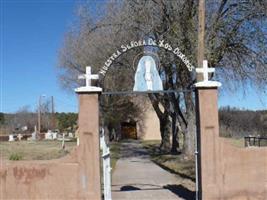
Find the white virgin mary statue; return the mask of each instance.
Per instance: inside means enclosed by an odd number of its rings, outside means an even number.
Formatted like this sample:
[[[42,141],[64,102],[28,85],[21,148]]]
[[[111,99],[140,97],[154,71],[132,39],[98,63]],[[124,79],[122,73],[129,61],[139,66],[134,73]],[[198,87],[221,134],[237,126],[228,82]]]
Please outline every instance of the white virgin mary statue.
[[[155,61],[152,56],[143,56],[139,61],[137,69],[135,76],[135,80],[134,91],[156,91],[163,90],[162,81],[159,75],[156,65]]]

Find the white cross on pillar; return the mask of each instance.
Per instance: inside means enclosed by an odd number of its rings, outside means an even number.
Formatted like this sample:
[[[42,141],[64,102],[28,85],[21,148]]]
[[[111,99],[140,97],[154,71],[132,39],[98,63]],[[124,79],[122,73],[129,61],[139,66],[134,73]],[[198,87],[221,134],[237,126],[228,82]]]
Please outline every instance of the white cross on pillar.
[[[86,81],[86,87],[91,87],[91,80],[95,80],[99,79],[99,75],[95,74],[97,75],[91,73],[91,67],[89,66],[87,67],[86,68],[86,74],[80,75],[77,77],[80,79],[85,79]]]
[[[197,87],[206,87],[204,88],[211,87],[220,87],[221,85],[221,83],[216,81],[210,81],[209,78],[209,73],[211,73],[215,72],[215,68],[209,68],[208,66],[208,62],[209,61],[205,60],[203,62],[203,68],[196,68],[196,72],[198,73],[202,73],[203,75],[203,79],[205,80],[195,83],[194,85]]]
[[[211,73],[215,72],[215,69],[213,68],[209,68],[208,66],[208,62],[209,61],[205,60],[203,62],[203,68],[196,68],[196,72],[198,73],[202,73],[203,74],[203,78],[204,78],[203,82],[208,82],[209,80],[209,73]]]

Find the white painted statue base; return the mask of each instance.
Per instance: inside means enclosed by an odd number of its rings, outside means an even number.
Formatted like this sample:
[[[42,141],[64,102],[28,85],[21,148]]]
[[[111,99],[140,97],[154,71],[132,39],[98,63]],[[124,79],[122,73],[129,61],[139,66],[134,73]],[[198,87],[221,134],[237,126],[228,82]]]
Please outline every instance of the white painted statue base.
[[[75,89],[76,94],[77,93],[90,92],[102,92],[102,88],[93,86],[86,86],[84,87],[80,87]]]

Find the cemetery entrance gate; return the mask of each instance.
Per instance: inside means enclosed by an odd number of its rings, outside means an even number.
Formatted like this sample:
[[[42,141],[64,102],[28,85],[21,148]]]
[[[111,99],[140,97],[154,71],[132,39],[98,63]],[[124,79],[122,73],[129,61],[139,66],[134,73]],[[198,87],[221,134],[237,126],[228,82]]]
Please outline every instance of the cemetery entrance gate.
[[[86,86],[76,89],[76,93],[78,93],[80,101],[79,117],[79,127],[86,126],[87,131],[94,122],[93,128],[99,124],[98,117],[99,111],[95,112],[93,121],[91,108],[98,108],[99,104],[99,95],[125,95],[136,94],[159,93],[176,93],[180,91],[163,90],[162,80],[157,70],[155,62],[151,56],[144,55],[139,61],[135,75],[135,82],[133,91],[111,92],[103,92],[102,88],[91,85],[91,79],[99,79],[99,75],[92,75],[90,66],[86,70],[86,74],[80,77],[86,79]],[[207,175],[205,172],[214,168],[213,163],[211,163],[207,166],[206,160],[210,161],[211,157],[208,159],[201,159],[200,155],[201,155],[210,153],[204,149],[201,143],[202,141],[206,141],[206,135],[203,135],[207,126],[211,132],[211,134],[218,135],[219,131],[217,99],[217,88],[220,87],[220,83],[208,79],[208,74],[215,71],[213,68],[208,68],[207,61],[203,61],[203,68],[197,68],[195,71],[203,74],[203,81],[199,82],[194,85],[195,96],[196,102],[195,101],[197,126],[196,140],[196,148],[195,152],[196,156],[196,199],[202,199],[203,193],[203,181],[202,177]],[[185,56],[180,52],[179,48],[172,48],[169,44],[166,46],[157,45],[162,43],[149,40],[148,45],[155,46],[171,51],[183,61],[189,71],[192,71],[194,68]],[[113,61],[120,55],[119,49],[112,58],[108,59],[104,66],[98,73],[104,77]],[[90,134],[94,139],[96,142],[98,136],[97,132],[93,132]],[[85,129],[80,128],[81,135],[86,133]],[[99,151],[99,146],[95,143],[93,148]],[[87,124],[80,123],[81,122],[87,117]],[[90,120],[90,126],[89,123],[88,113],[91,113]],[[98,179],[90,181],[96,182],[99,185]],[[142,44],[137,43],[136,47],[142,46]],[[109,184],[104,188],[111,188]],[[192,90],[188,90],[187,92],[192,92]],[[98,171],[97,167],[93,169]],[[106,195],[110,198],[112,196]],[[99,175],[99,172],[95,173]]]
[[[47,161],[1,161],[0,170],[0,199],[88,199],[101,200],[101,194],[100,175],[99,120],[99,96],[102,92],[102,89],[91,85],[91,79],[98,79],[98,75],[92,75],[89,67],[86,75],[79,78],[86,78],[86,86],[78,88],[75,90],[79,97],[79,146],[67,156],[63,158]],[[197,137],[196,147],[197,163],[197,198],[206,200],[227,199],[266,199],[267,195],[267,175],[266,171],[267,161],[267,147],[239,149],[233,147],[226,142],[223,138],[219,138],[219,126],[218,119],[217,90],[221,83],[208,80],[208,73],[215,71],[207,67],[207,62],[203,62],[203,67],[196,69],[196,73],[203,73],[203,81],[194,84],[195,96]],[[140,62],[140,67],[136,74],[136,83],[134,88],[134,92],[144,92],[157,90],[164,92],[158,75],[152,60],[148,56]],[[179,48],[173,48],[169,45],[163,45],[165,41],[154,44],[152,40],[150,45],[159,46],[161,45],[168,50],[171,51],[181,59],[190,71],[194,69],[186,57],[180,52]],[[119,53],[110,57],[98,74],[105,75],[109,67],[119,54],[120,50]],[[136,47],[147,44],[145,42],[133,43]],[[122,46],[122,51],[127,50],[126,46]]]

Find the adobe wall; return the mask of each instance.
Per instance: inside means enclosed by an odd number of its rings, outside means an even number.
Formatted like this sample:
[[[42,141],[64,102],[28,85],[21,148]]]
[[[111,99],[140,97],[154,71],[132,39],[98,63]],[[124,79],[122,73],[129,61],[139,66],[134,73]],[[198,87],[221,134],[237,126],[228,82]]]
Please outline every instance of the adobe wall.
[[[78,197],[79,191],[78,193],[79,187],[77,183],[79,182],[78,171],[79,166],[78,163],[65,158],[57,160],[49,161],[2,161],[0,168],[0,199],[73,199]]]
[[[98,94],[92,94],[84,93],[79,95],[80,101],[79,124],[79,133],[80,145],[73,150],[69,155],[64,158],[46,161],[5,161],[1,160],[0,167],[0,199],[59,199],[63,200],[72,199],[88,199],[101,200],[100,173],[99,128],[98,98]]]
[[[196,94],[198,98],[198,113],[199,121],[198,126],[200,139],[201,169],[200,168],[201,175],[202,197],[203,200],[214,200],[218,199],[223,200],[233,199],[238,200],[263,200],[267,199],[267,148],[260,147],[260,148],[255,147],[251,148],[240,148],[232,146],[229,142],[224,139],[219,137],[218,108],[217,103],[217,88],[206,89],[208,88],[198,89]]]
[[[219,146],[218,145],[219,150],[217,154],[217,161],[220,167],[219,168],[218,184],[221,191],[221,196],[227,199],[248,199],[267,200],[267,148],[265,147],[240,148],[232,146],[230,143],[223,138],[217,138]]]
[[[151,105],[149,105],[149,107],[146,112],[144,120],[141,125],[141,122],[137,123],[137,129],[138,137],[141,137],[142,140],[161,140],[161,137],[159,120],[156,113]]]

